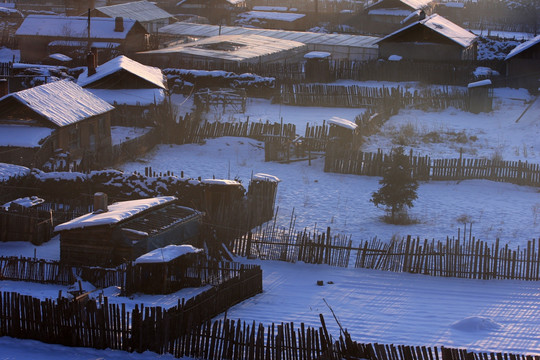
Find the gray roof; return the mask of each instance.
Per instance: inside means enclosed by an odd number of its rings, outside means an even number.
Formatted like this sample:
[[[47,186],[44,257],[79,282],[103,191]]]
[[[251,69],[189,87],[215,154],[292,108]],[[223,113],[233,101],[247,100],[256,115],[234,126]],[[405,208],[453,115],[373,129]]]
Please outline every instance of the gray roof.
[[[142,23],[162,19],[167,19],[173,17],[172,15],[152,3],[142,0],[144,1],[140,1],[108,6],[98,7],[95,9],[112,18],[121,17],[136,20]]]
[[[163,27],[159,31],[160,34],[183,36],[205,37],[209,37],[221,35],[257,35],[264,36],[286,40],[297,41],[306,44],[340,45],[345,46],[371,48],[377,49],[376,43],[380,38],[376,37],[344,34],[333,34],[293,31],[246,28],[242,27],[224,26],[220,27],[216,25],[197,24],[182,22],[179,22]]]

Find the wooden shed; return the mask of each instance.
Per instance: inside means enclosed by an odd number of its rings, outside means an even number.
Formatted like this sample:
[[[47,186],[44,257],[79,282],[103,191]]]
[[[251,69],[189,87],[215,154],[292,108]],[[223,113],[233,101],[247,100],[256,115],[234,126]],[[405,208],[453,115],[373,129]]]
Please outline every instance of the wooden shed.
[[[466,60],[475,60],[477,53],[477,36],[437,14],[434,14],[402,28],[378,41],[379,47],[379,58],[383,59],[387,59],[391,56],[395,55],[399,56],[404,60],[443,62]]]
[[[540,87],[540,35],[539,35],[515,47],[505,58],[507,81],[509,86],[518,88],[522,87],[537,92]]]
[[[304,55],[304,59],[306,59],[305,68],[305,74],[307,82],[327,82],[332,81],[331,77],[330,68],[330,64],[331,54],[328,52],[312,51]]]
[[[469,111],[473,113],[488,112],[492,111],[493,93],[492,83],[490,79],[486,79],[467,84],[468,92]]]
[[[114,203],[110,205],[106,205],[106,195],[98,193],[95,197],[94,212],[79,217],[55,227],[55,232],[60,233],[60,244],[61,262],[77,265],[100,266],[115,266],[128,261],[132,261],[144,254],[152,250],[174,244],[185,244],[198,239],[199,230],[202,220],[202,213],[196,210],[178,205],[176,197],[170,196],[133,200]]]
[[[187,287],[196,287],[201,285],[201,278],[196,273],[188,271],[189,268],[205,258],[204,250],[188,245],[168,245],[164,247],[155,249],[137,258],[128,269],[126,284],[126,293],[129,294],[139,292],[149,294],[166,294],[174,292]]]

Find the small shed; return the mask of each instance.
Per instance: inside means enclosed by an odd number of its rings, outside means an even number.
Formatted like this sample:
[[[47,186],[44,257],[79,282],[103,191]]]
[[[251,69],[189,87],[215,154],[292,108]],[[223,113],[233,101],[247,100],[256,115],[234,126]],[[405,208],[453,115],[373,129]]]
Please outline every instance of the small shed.
[[[401,56],[403,60],[446,62],[465,60],[475,60],[477,53],[477,41],[478,37],[472,33],[437,14],[434,14],[425,18],[415,22],[396,31],[378,41],[379,47],[379,58],[386,59],[393,55]]]
[[[329,139],[340,142],[349,143],[353,141],[354,136],[357,132],[358,125],[352,121],[342,118],[336,116],[332,116],[328,121],[329,126]]]
[[[198,239],[200,225],[202,221],[202,213],[196,210],[178,205],[174,196],[168,196],[117,202],[107,206],[106,195],[97,193],[95,197],[94,212],[82,216],[56,226],[54,230],[60,234],[60,245],[61,261],[76,265],[101,266],[115,266],[127,261],[131,261],[152,250],[174,244],[184,244]]]
[[[331,78],[330,65],[331,53],[327,52],[316,51],[312,51],[304,55],[304,59],[306,59],[305,70],[306,81],[311,82],[328,82],[332,80]]]
[[[505,59],[507,80],[509,85],[517,88],[522,87],[537,92],[540,87],[540,35],[539,35],[513,48]]]
[[[16,199],[8,202],[0,206],[0,241],[28,241],[35,245],[39,245],[47,241],[51,238],[53,231],[53,223],[52,212],[38,209],[38,206],[45,201],[37,196],[30,196]]]
[[[201,285],[201,278],[196,271],[189,271],[188,269],[206,258],[203,250],[189,245],[169,245],[162,248],[155,249],[137,258],[128,269],[128,277],[126,283],[126,293],[128,294],[139,292],[149,294],[166,294],[174,292],[187,287],[195,287]]]
[[[305,30],[308,25],[306,15],[301,13],[291,12],[263,11],[258,11],[254,10],[238,14],[236,24],[242,26],[253,26],[263,28],[290,30]]]
[[[473,113],[488,112],[492,111],[493,92],[492,83],[488,78],[484,80],[478,81],[468,84],[468,95],[469,111]]]

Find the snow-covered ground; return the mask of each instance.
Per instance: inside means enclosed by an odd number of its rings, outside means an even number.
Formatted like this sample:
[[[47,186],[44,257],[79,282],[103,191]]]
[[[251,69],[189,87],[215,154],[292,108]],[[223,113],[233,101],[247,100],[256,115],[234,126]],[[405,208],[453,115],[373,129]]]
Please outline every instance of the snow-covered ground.
[[[414,345],[460,347],[478,351],[498,351],[540,355],[540,314],[538,306],[539,285],[535,282],[455,279],[357,269],[332,268],[328,266],[239,259],[246,262],[260,264],[263,269],[263,293],[229,309],[226,317],[267,323],[285,321],[303,322],[309,325],[318,325],[318,314],[323,313],[334,337],[340,332],[324,300],[332,307],[340,321],[356,341]],[[279,224],[287,227],[294,208],[297,229],[332,226],[333,231],[351,235],[355,243],[376,236],[386,241],[395,235],[408,235],[440,239],[457,234],[458,218],[467,214],[473,221],[473,236],[490,242],[497,238],[515,248],[540,234],[540,194],[536,188],[480,180],[420,183],[418,199],[409,213],[419,220],[419,225],[401,226],[384,224],[380,219],[384,212],[369,202],[370,194],[378,188],[378,178],[323,173],[323,159],[315,159],[310,167],[306,161],[289,164],[265,163],[263,145],[257,141],[241,138],[208,139],[205,144],[161,145],[139,160],[122,165],[125,171],[142,171],[146,165],[157,171],[171,170],[192,177],[239,179],[246,185],[253,173],[262,172],[275,175],[281,179],[278,189]],[[497,89],[494,112],[475,115],[452,109],[439,112],[404,110],[389,120],[381,133],[367,140],[366,149],[387,148],[392,145],[388,139],[393,130],[408,124],[418,133],[436,131],[450,138],[450,133],[464,131],[469,138],[475,135],[478,139],[463,147],[465,156],[472,155],[489,157],[499,148],[503,158],[540,162],[538,138],[538,104],[534,103],[519,123],[515,122],[533,99],[524,91]],[[306,122],[319,124],[333,116],[351,119],[363,109],[322,109],[273,105],[265,100],[251,100],[247,106],[251,121],[257,118],[296,123],[300,135]],[[55,359],[117,359],[123,352],[74,349],[0,337],[0,359],[45,358],[55,351]],[[446,140],[441,143],[412,142],[413,151],[436,158],[458,156],[460,148]],[[0,253],[34,255],[32,244],[0,243]],[[58,258],[58,239],[36,249],[37,257]],[[23,292],[29,285],[25,283],[0,282],[0,288]],[[173,303],[174,299],[133,298],[134,303]],[[125,355],[125,358],[141,359],[154,358],[150,353]],[[59,288],[49,285],[51,296],[57,296]],[[104,291],[114,297],[115,288]],[[316,286],[317,279],[324,281],[324,286]]]

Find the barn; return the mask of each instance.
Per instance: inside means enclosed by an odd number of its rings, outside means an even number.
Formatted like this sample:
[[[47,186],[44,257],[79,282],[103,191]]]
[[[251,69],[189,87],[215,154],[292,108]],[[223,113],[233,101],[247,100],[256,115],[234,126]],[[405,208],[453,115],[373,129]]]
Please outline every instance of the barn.
[[[153,3],[144,0],[142,1],[128,2],[120,4],[98,7],[92,10],[91,11],[91,16],[98,17],[102,17],[115,18],[120,17],[126,19],[136,20],[151,34],[157,33],[158,29],[162,27],[171,24],[177,20],[170,14]]]
[[[92,17],[89,26],[87,17],[43,15],[28,15],[15,33],[20,48],[20,57],[22,62],[40,62],[50,54],[59,52],[69,56],[74,59],[85,59],[89,47],[100,49],[103,55],[101,59],[107,59],[104,53],[120,53],[127,54],[147,50],[149,46],[149,34],[139,22],[131,19],[116,18]]]
[[[71,81],[63,80],[42,85],[6,95],[0,99],[0,161],[28,166],[40,166],[53,155],[56,150],[60,149],[69,152],[73,159],[81,158],[83,154],[95,154],[98,161],[100,157],[104,157],[111,151],[110,112],[115,108]]]
[[[143,63],[156,65],[162,68],[171,67],[181,67],[180,64],[185,63],[205,65],[216,68],[222,68],[227,65],[238,64],[253,64],[298,62],[307,51],[307,47],[302,43],[295,41],[278,39],[262,36],[249,34],[244,36],[236,35],[223,35],[208,38],[189,43],[182,44],[162,49],[144,52],[136,54],[136,58]]]
[[[537,92],[540,87],[540,35],[539,35],[515,47],[505,58],[506,65],[507,81],[510,86],[518,88],[522,87]]]
[[[177,22],[160,29],[160,38],[170,42],[180,41],[187,39],[199,39],[222,35],[240,35],[245,36],[250,34],[268,37],[283,40],[290,40],[302,43],[308,47],[306,52],[315,51],[326,52],[331,53],[333,60],[357,60],[362,61],[376,59],[378,55],[378,47],[376,43],[380,39],[379,37],[343,34],[332,34],[294,31],[265,29],[257,29],[245,27],[231,26],[219,26],[204,24],[196,24],[184,22]]]
[[[407,26],[385,37],[377,42],[379,46],[379,57],[383,59],[387,59],[393,55],[398,56],[405,60],[444,62],[466,60],[475,60],[477,52],[477,36],[437,14],[434,14]]]
[[[198,239],[200,225],[202,221],[202,213],[196,210],[178,205],[174,196],[167,196],[118,202],[108,205],[106,195],[102,193],[96,193],[94,200],[94,211],[72,220],[56,226],[54,231],[60,234],[60,247],[61,261],[76,265],[101,266],[115,266],[128,261],[132,261],[152,250],[173,244],[177,245],[184,244]]]

